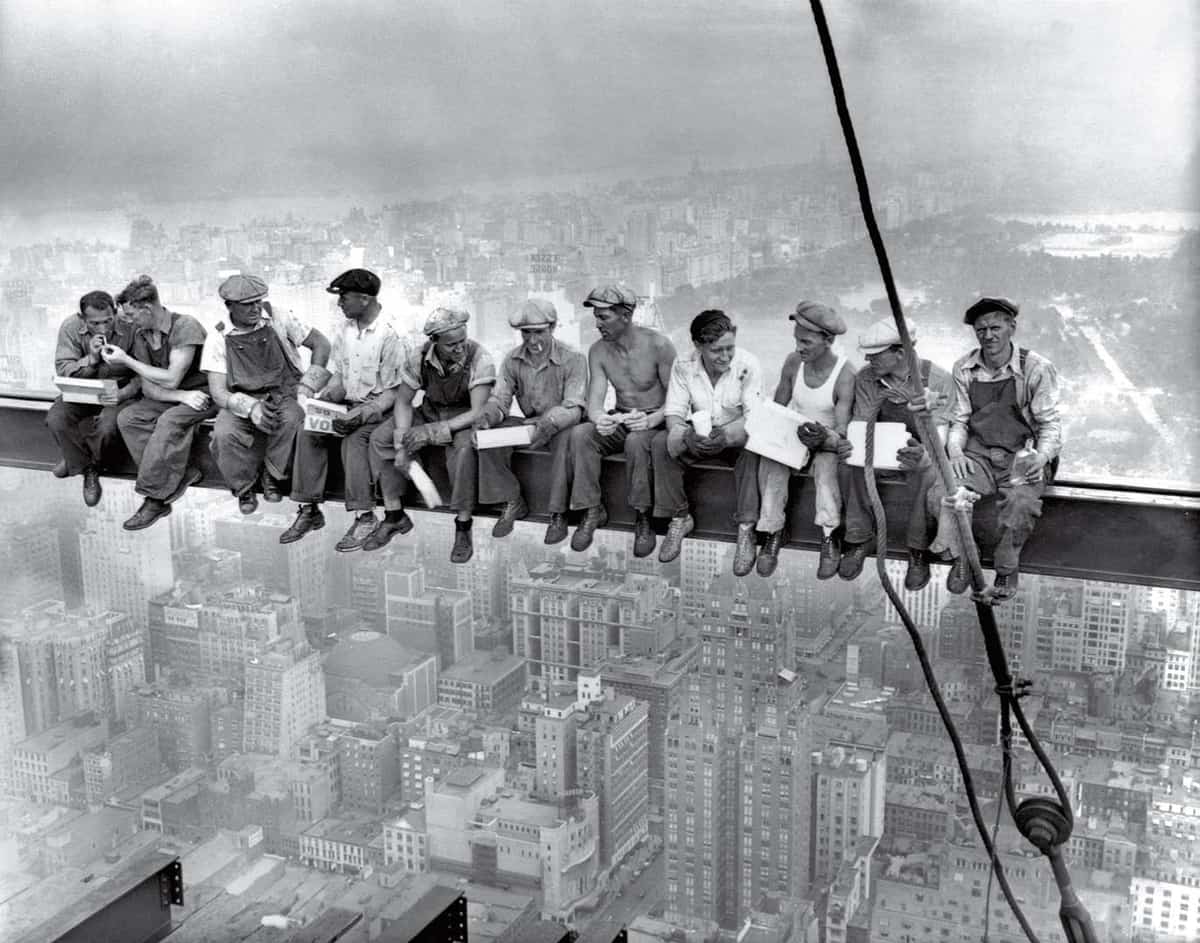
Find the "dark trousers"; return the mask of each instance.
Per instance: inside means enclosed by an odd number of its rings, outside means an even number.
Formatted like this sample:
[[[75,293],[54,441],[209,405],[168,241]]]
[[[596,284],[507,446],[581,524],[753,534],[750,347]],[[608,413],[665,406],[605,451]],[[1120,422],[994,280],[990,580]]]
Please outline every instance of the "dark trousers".
[[[118,414],[117,423],[126,447],[139,469],[135,491],[145,497],[164,501],[176,494],[183,483],[188,467],[196,430],[202,422],[217,415],[217,407],[211,404],[208,409],[197,411],[184,404],[138,398]]]
[[[603,504],[600,481],[603,458],[623,451],[625,457],[629,506],[637,511],[649,512],[653,506],[652,467],[652,442],[659,429],[630,432],[623,426],[618,426],[615,432],[607,437],[599,435],[594,424],[586,422],[572,428],[570,448],[573,468],[570,507],[575,510],[591,508]]]
[[[451,489],[449,505],[455,511],[473,512],[476,502],[478,468],[477,455],[472,438],[472,430],[468,428],[454,433],[451,443],[443,447],[430,447],[408,457],[418,459],[425,465],[425,456],[435,456],[440,450],[443,454]],[[390,417],[377,428],[371,438],[370,453],[374,471],[381,484],[385,510],[399,510],[403,508],[402,498],[408,482],[407,475],[395,467],[396,449],[394,445],[395,423]],[[413,428],[422,424],[419,411],[414,417]]]
[[[1011,574],[1018,571],[1020,554],[1024,544],[1033,531],[1042,510],[1041,498],[1045,487],[1045,479],[1033,484],[1012,485],[1010,481],[1011,473],[1011,457],[1002,462],[993,462],[989,456],[969,449],[965,454],[973,461],[974,469],[965,479],[959,479],[957,483],[982,496],[996,495],[997,542],[993,552],[994,567],[997,574]],[[928,492],[928,503],[931,513],[938,513],[945,490],[941,480],[935,477]]]
[[[299,503],[321,503],[325,497],[328,466],[328,449],[340,446],[344,477],[345,507],[350,512],[373,511],[375,504],[374,486],[376,479],[372,472],[370,449],[371,436],[379,427],[381,423],[365,423],[357,429],[343,438],[299,430],[296,436],[292,475],[292,500]]]
[[[46,423],[58,444],[70,475],[78,475],[91,466],[103,467],[105,455],[119,440],[118,414],[134,400],[126,400],[115,405],[105,406],[65,403],[60,396],[52,405],[46,416]]]
[[[238,417],[226,409],[221,410],[216,419],[210,446],[214,459],[226,482],[236,496],[251,490],[259,476],[260,467],[265,466],[269,474],[277,480],[286,479],[290,474],[297,434],[304,424],[304,413],[294,398],[286,398],[277,405],[280,415],[279,425],[271,434],[260,431],[250,419]]]
[[[652,443],[654,500],[653,515],[659,517],[672,517],[688,513],[690,506],[685,490],[684,477],[685,469],[700,462],[711,462],[733,467],[736,499],[733,521],[738,524],[757,522],[759,513],[758,455],[739,448],[729,448],[713,456],[702,457],[686,452],[677,459],[671,456],[667,448],[668,432],[659,429]]]
[[[909,549],[927,550],[931,544],[934,521],[930,516],[927,505],[928,492],[937,474],[935,467],[931,464],[920,468],[898,472],[888,470],[876,472],[877,481],[898,480],[901,476],[906,486],[906,496],[909,506],[906,534],[906,544]],[[867,488],[864,468],[840,464],[839,469],[840,488],[844,502],[844,538],[846,542],[855,544],[873,541],[876,530],[876,523]]]
[[[485,505],[505,503],[521,497],[520,484],[511,469],[513,448],[496,448],[478,450],[479,483],[478,501]],[[551,462],[547,510],[551,513],[565,513],[568,509],[571,463],[571,428],[555,433],[550,442]],[[515,417],[507,417],[502,426],[521,426],[524,421]]]

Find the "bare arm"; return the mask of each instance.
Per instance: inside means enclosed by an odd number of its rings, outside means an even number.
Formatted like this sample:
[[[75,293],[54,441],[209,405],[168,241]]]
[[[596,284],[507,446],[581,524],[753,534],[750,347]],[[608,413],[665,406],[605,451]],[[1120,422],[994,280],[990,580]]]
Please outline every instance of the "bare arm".
[[[664,403],[656,410],[648,414],[646,423],[648,428],[656,428],[662,426],[666,407],[665,397],[670,385],[673,366],[676,358],[676,351],[673,344],[669,339],[664,337],[657,347],[656,352],[656,367],[659,381],[664,391]]]
[[[312,364],[323,367],[327,366],[331,352],[331,343],[322,332],[314,328],[309,333],[303,342],[303,346],[309,348],[312,353],[311,360]]]
[[[492,388],[492,384],[480,384],[471,388],[469,392],[471,407],[468,411],[460,414],[446,421],[447,425],[451,432],[471,428],[478,416],[482,414],[490,396]]]
[[[176,390],[194,361],[199,349],[197,345],[186,345],[170,349],[168,367],[160,368],[144,363],[130,356],[125,358],[124,363],[138,376],[168,390]]]
[[[787,406],[791,398],[797,372],[800,363],[798,358],[795,354],[791,354],[785,360],[773,398],[774,402],[782,406]]]
[[[833,392],[834,408],[834,430],[840,437],[845,436],[852,412],[856,380],[856,372],[850,364],[846,363],[842,367]]]
[[[393,442],[397,449],[401,448],[400,444],[403,436],[412,426],[413,410],[412,404],[416,391],[406,383],[401,383],[395,392],[394,409],[393,417],[394,421],[394,427]]]
[[[221,409],[227,408],[229,393],[227,385],[227,373],[211,371],[207,373],[209,393],[217,407]]]
[[[603,419],[607,419],[604,404],[608,386],[608,376],[603,358],[598,344],[594,344],[588,353],[589,375],[586,412],[588,420],[594,423],[598,423]]]

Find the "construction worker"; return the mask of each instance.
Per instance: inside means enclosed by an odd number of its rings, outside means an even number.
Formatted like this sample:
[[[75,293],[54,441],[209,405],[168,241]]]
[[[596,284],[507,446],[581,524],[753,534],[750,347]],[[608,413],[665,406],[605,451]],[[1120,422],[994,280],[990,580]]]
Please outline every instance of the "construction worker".
[[[135,490],[145,498],[140,508],[122,524],[125,529],[133,531],[147,528],[171,512],[171,504],[202,477],[202,471],[189,461],[195,433],[201,422],[216,416],[217,408],[206,390],[207,380],[200,366],[200,354],[207,332],[203,326],[191,316],[171,312],[162,305],[156,284],[145,274],[129,284],[115,299],[132,317],[135,328],[130,351],[109,342],[101,350],[102,359],[111,366],[126,366],[141,378],[141,396],[120,412],[116,420],[128,451],[139,469]]]
[[[258,503],[254,488],[260,477],[264,499],[275,504],[283,499],[282,485],[290,476],[297,432],[304,424],[304,413],[296,397],[315,395],[329,380],[330,341],[319,331],[311,328],[289,313],[275,311],[267,299],[268,285],[255,275],[235,274],[226,279],[217,290],[227,309],[230,327],[219,324],[216,332],[208,336],[201,358],[201,368],[208,373],[209,393],[220,410],[215,423],[210,447],[217,465],[245,515],[256,512]],[[299,348],[308,347],[312,353],[312,364],[305,372]]]
[[[487,404],[473,425],[476,430],[521,424],[532,426],[530,449],[551,449],[547,504],[551,519],[544,538],[546,544],[557,544],[566,538],[570,480],[570,429],[579,423],[586,404],[587,386],[587,363],[583,354],[554,337],[558,311],[550,301],[530,298],[509,316],[509,325],[521,333],[522,343],[504,358]],[[515,521],[525,517],[529,511],[518,481],[511,471],[512,448],[479,449],[479,500],[481,504],[503,504],[502,514],[492,529],[494,537],[505,537],[513,531]],[[522,412],[521,419],[508,415],[514,397]]]
[[[455,512],[455,538],[449,560],[459,564],[468,562],[473,555],[472,524],[477,491],[477,455],[472,439],[472,427],[481,414],[497,379],[493,360],[483,347],[467,337],[468,312],[440,307],[431,313],[424,326],[427,343],[410,351],[402,367],[393,417],[381,425],[371,436],[371,452],[379,474],[386,516],[365,542],[364,549],[373,550],[384,546],[397,534],[407,533],[413,526],[402,505],[409,462],[429,445],[443,446],[447,471],[451,484],[450,506]],[[425,392],[420,406],[414,410],[413,399],[418,391]]]
[[[690,333],[695,349],[690,355],[677,358],[673,364],[664,409],[666,428],[655,436],[652,447],[655,506],[653,515],[671,518],[658,559],[667,563],[679,557],[683,539],[695,526],[684,487],[684,468],[699,461],[713,461],[733,466],[736,497],[734,518],[739,530],[733,565],[734,575],[745,576],[754,567],[756,550],[755,525],[759,515],[758,456],[743,449],[747,438],[744,421],[749,410],[762,399],[762,369],[756,357],[736,344],[736,328],[724,312],[715,309],[703,311],[691,321]],[[700,431],[689,421],[699,412],[708,418]]]
[[[927,493],[937,471],[918,438],[916,414],[928,409],[934,409],[934,425],[944,431],[954,386],[949,373],[929,360],[919,359],[920,388],[909,390],[909,363],[893,317],[887,317],[870,325],[857,341],[867,365],[856,376],[851,419],[867,421],[873,414],[877,422],[904,423],[911,438],[898,454],[910,507],[906,538],[909,555],[904,587],[912,592],[922,589],[930,580],[929,550],[932,524],[927,508]],[[876,525],[862,468],[841,465],[841,491],[845,504],[845,522],[838,576],[850,581],[861,573],[866,557],[874,552]],[[916,325],[905,322],[914,345],[918,339]],[[882,469],[875,474],[882,481],[898,474]],[[909,401],[910,392],[917,394]]]
[[[58,443],[63,457],[53,470],[55,476],[61,478],[82,474],[84,503],[89,507],[97,506],[102,496],[100,474],[109,451],[120,439],[116,416],[140,393],[141,380],[127,367],[109,365],[101,356],[102,348],[110,342],[124,349],[131,347],[133,323],[117,321],[115,301],[106,291],[91,291],[80,298],[79,312],[66,318],[59,327],[55,355],[55,376],[83,379],[117,379],[116,391],[99,393],[99,405],[65,402],[61,395],[56,399],[47,414],[46,423]]]
[[[817,578],[827,580],[837,573],[841,552],[836,532],[841,524],[842,505],[838,477],[838,447],[844,440],[852,407],[855,371],[846,358],[832,350],[833,340],[847,331],[843,319],[829,306],[813,301],[801,301],[788,316],[793,323],[795,350],[785,361],[773,401],[804,415],[809,421],[798,429],[799,438],[812,453],[810,467],[816,493],[814,523],[823,530]],[[795,470],[771,459],[761,458],[759,464],[761,507],[758,530],[766,534],[757,562],[757,573],[767,577],[775,571],[784,536],[790,479]]]
[[[603,457],[622,451],[625,457],[629,505],[635,510],[634,556],[647,557],[657,544],[650,520],[654,502],[652,482],[652,441],[665,421],[663,409],[676,350],[668,337],[654,330],[632,323],[638,297],[628,289],[615,284],[594,288],[582,304],[593,309],[600,338],[588,351],[589,379],[586,421],[572,429],[571,450],[573,463],[571,508],[586,511],[572,538],[572,550],[582,551],[591,546],[596,529],[607,522],[608,516],[601,497],[600,482]],[[616,409],[610,413],[604,406],[610,382],[616,394]]]
[[[347,532],[334,546],[339,553],[359,550],[377,523],[374,513],[376,476],[370,454],[370,437],[392,411],[407,344],[384,316],[378,299],[381,283],[376,273],[363,269],[350,269],[336,277],[325,290],[338,296],[338,305],[345,319],[335,334],[327,366],[331,374],[328,384],[313,398],[349,406],[345,415],[334,420],[331,427],[340,439],[346,509],[357,516]],[[324,501],[328,466],[328,450],[336,437],[303,429],[297,433],[291,499],[301,505],[294,523],[279,537],[280,543],[291,543],[324,526],[325,520],[319,505]]]
[[[1047,481],[1053,478],[1062,442],[1058,377],[1054,365],[1044,357],[1013,343],[1020,307],[1006,298],[983,297],[966,309],[963,322],[972,328],[980,345],[955,363],[952,372],[955,396],[949,416],[947,452],[957,484],[977,496],[996,496],[998,539],[993,552],[995,575],[992,595],[996,600],[1010,597],[1017,592],[1020,552],[1041,514],[1041,497]],[[943,500],[946,496],[942,481],[936,480],[928,491],[929,510],[939,517],[938,534],[933,549],[944,549],[957,559],[946,582],[950,592],[963,593],[971,583],[951,509]]]

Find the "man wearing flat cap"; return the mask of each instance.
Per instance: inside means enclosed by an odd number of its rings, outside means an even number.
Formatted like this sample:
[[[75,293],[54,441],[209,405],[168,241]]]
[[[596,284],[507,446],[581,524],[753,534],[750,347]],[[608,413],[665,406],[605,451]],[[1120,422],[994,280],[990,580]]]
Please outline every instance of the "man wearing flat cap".
[[[949,417],[947,451],[957,484],[981,496],[996,495],[998,538],[993,554],[995,570],[993,598],[1004,599],[1016,594],[1020,553],[1041,514],[1041,497],[1048,479],[1053,477],[1062,443],[1058,377],[1054,365],[1044,357],[1013,343],[1020,308],[1005,298],[983,297],[966,310],[963,322],[973,328],[980,346],[956,362],[953,369],[954,398]],[[947,550],[957,559],[946,583],[951,592],[963,593],[971,583],[951,513],[943,512],[944,487],[939,479],[929,490],[930,511],[939,517],[938,537],[932,547]]]
[[[747,438],[745,423],[747,414],[762,398],[762,370],[756,357],[736,344],[736,327],[724,312],[714,309],[703,311],[691,321],[690,334],[695,349],[690,355],[677,358],[673,365],[664,409],[666,429],[658,433],[653,441],[655,515],[671,518],[659,555],[660,562],[670,562],[679,556],[683,538],[695,527],[684,487],[684,468],[702,460],[734,467],[736,502],[733,518],[739,530],[732,571],[739,577],[748,574],[755,564],[755,524],[759,516],[758,456],[743,449]]]
[[[906,536],[909,558],[904,587],[911,592],[922,589],[930,580],[929,548],[934,525],[927,509],[927,493],[937,473],[918,438],[917,414],[932,410],[934,425],[944,434],[954,385],[948,372],[926,359],[919,359],[920,386],[910,385],[910,365],[893,317],[889,316],[870,325],[859,337],[858,345],[867,366],[856,375],[851,420],[869,421],[873,416],[877,422],[903,423],[910,437],[899,455],[902,472],[875,470],[877,480],[901,477],[906,486],[910,510]],[[845,503],[845,520],[841,560],[837,573],[842,579],[853,580],[862,572],[865,558],[874,552],[876,525],[862,468],[841,465],[841,489]],[[911,341],[918,342],[916,325],[905,322]]]
[[[276,312],[266,298],[269,286],[256,275],[234,274],[217,288],[229,316],[229,328],[219,323],[216,331],[208,335],[201,357],[201,369],[207,372],[210,395],[220,410],[216,419],[210,447],[217,465],[245,515],[256,512],[258,504],[254,486],[260,479],[265,500],[274,503],[282,500],[282,483],[290,477],[297,433],[305,419],[297,397],[313,397],[329,380],[330,343],[323,334],[286,312]],[[305,370],[300,351],[301,346],[311,350],[311,365]]]
[[[364,544],[366,550],[378,549],[413,526],[402,505],[409,462],[428,446],[443,446],[447,471],[451,484],[450,506],[456,512],[455,537],[450,557],[453,563],[465,563],[473,557],[472,523],[477,491],[478,467],[471,429],[484,408],[496,379],[495,366],[486,349],[467,337],[468,312],[440,307],[431,313],[424,326],[427,343],[411,349],[402,366],[393,417],[378,428],[371,437],[371,453],[380,478],[386,516]],[[412,401],[419,390],[425,392],[420,407],[414,410]]]
[[[845,333],[847,325],[831,307],[814,301],[801,301],[788,316],[793,323],[795,350],[785,361],[773,401],[805,416],[809,421],[798,429],[799,438],[812,453],[810,468],[815,488],[815,523],[824,531],[817,578],[830,579],[837,571],[841,553],[835,532],[841,524],[842,505],[838,477],[838,447],[844,441],[852,406],[855,372],[845,357],[832,350],[833,339]],[[767,577],[775,571],[784,534],[791,468],[763,457],[758,464],[761,505],[758,529],[767,535],[757,561],[757,573]]]
[[[599,486],[603,457],[624,452],[629,504],[635,512],[634,556],[647,557],[657,544],[650,520],[654,502],[652,480],[652,441],[665,422],[664,406],[675,350],[671,340],[657,331],[632,323],[638,297],[630,290],[620,285],[607,285],[593,289],[582,304],[592,308],[600,338],[589,350],[588,421],[572,429],[571,445],[573,464],[571,507],[586,512],[572,539],[571,548],[580,552],[591,546],[596,529],[608,521]],[[611,413],[604,408],[610,382],[616,394],[616,409]]]
[[[346,509],[356,515],[355,521],[334,547],[339,553],[359,550],[378,524],[374,513],[376,474],[371,457],[370,438],[392,411],[406,350],[405,342],[384,315],[377,297],[381,287],[379,277],[365,269],[350,269],[335,278],[326,291],[337,295],[344,320],[334,335],[328,366],[330,377],[327,384],[313,398],[348,406],[346,414],[331,423],[340,441]],[[291,543],[324,526],[325,520],[319,505],[324,501],[328,466],[328,451],[337,437],[304,430],[297,432],[291,499],[301,505],[294,523],[280,536],[280,543]]]
[[[582,354],[554,337],[558,311],[551,302],[541,299],[528,299],[509,318],[510,325],[521,333],[522,343],[503,358],[496,383],[483,410],[473,425],[477,431],[504,425],[526,425],[532,427],[530,449],[550,448],[551,464],[547,507],[551,517],[544,540],[546,544],[556,544],[566,538],[570,479],[570,429],[579,423],[586,403],[587,383],[587,362]],[[493,448],[478,451],[480,504],[503,504],[502,514],[493,529],[493,536],[504,537],[512,532],[515,521],[526,517],[528,509],[518,481],[511,471],[512,448]],[[521,418],[509,416],[514,397],[521,411]]]

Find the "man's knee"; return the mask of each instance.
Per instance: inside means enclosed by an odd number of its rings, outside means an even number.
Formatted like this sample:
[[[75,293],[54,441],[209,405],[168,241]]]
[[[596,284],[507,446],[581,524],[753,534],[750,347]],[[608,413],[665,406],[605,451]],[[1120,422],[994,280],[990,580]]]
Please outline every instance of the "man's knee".
[[[595,425],[589,422],[585,422],[571,428],[569,432],[570,440],[573,447],[578,450],[585,448],[595,448],[597,438]]]
[[[392,457],[395,453],[392,430],[388,424],[382,424],[372,430],[369,435],[369,447],[371,452],[377,455]]]
[[[623,447],[626,457],[632,459],[648,457],[651,453],[658,430],[640,430],[627,434]]]
[[[668,435],[666,430],[660,430],[653,438],[651,442],[651,451],[655,462],[658,463],[664,462],[670,458],[670,454],[667,447]]]
[[[71,425],[70,419],[65,402],[60,397],[54,401],[46,416],[46,424],[53,432],[61,434],[65,432]]]

